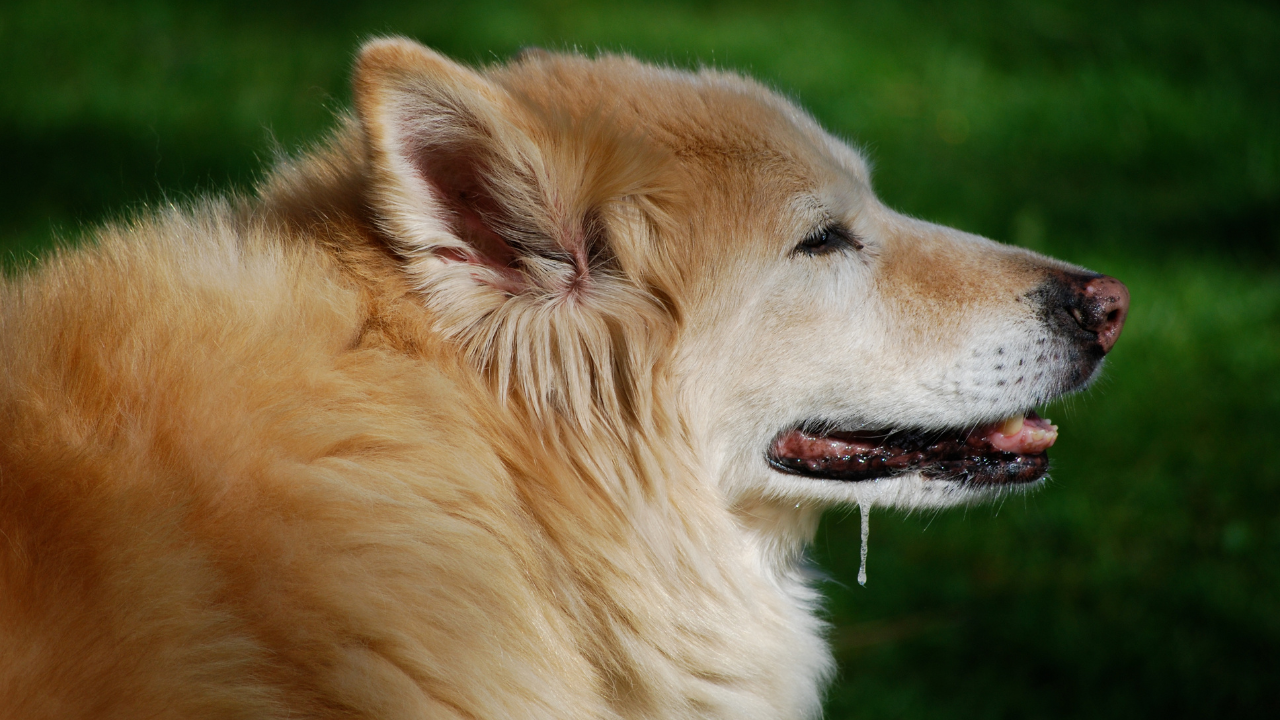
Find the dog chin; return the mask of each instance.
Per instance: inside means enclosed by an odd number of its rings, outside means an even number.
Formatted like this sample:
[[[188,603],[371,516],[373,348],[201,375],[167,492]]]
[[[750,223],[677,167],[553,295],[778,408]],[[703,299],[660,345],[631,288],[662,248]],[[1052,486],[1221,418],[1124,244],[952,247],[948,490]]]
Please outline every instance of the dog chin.
[[[816,502],[822,505],[857,505],[904,510],[938,509],[991,502],[1011,495],[1035,491],[1047,482],[1047,474],[1028,482],[1012,484],[976,484],[957,480],[931,479],[919,472],[910,472],[895,476],[855,483],[833,480],[807,478],[770,469],[772,494],[789,503],[803,504]]]

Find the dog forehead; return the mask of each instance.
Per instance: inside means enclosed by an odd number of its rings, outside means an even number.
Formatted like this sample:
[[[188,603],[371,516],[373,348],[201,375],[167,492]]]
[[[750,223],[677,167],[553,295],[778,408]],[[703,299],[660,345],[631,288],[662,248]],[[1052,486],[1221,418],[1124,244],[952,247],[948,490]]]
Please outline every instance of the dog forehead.
[[[808,188],[829,183],[834,172],[866,185],[868,166],[859,153],[825,132],[809,115],[785,97],[753,79],[731,72],[705,68],[694,72],[645,63],[625,55],[588,56],[539,52],[523,54],[508,64],[489,69],[488,76],[545,120],[575,124],[606,122],[671,152],[681,165],[696,173],[703,168],[722,178],[727,173]]]

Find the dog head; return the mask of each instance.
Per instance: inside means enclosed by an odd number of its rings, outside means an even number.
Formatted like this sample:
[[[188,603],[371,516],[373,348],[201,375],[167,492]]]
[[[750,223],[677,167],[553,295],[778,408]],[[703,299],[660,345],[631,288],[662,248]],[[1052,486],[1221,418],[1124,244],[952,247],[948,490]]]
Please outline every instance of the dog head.
[[[1118,336],[1127,310],[1127,292],[1120,282],[1043,256],[896,214],[876,200],[864,159],[781,96],[735,74],[658,69],[621,56],[594,59],[537,52],[479,74],[406,40],[378,40],[365,47],[356,72],[356,100],[372,173],[371,205],[445,334],[457,342],[502,396],[527,408],[533,417],[555,416],[588,431],[627,436],[627,428],[651,429],[667,396],[678,410],[668,429],[694,448],[698,462],[728,496],[923,506],[951,504],[1030,484],[1043,476],[1056,428],[1034,415],[1033,407],[1089,384]]]

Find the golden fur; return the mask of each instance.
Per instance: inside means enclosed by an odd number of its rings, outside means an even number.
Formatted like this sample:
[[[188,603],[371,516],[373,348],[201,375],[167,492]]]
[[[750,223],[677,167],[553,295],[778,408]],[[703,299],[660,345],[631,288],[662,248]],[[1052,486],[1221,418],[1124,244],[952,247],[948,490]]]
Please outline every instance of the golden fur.
[[[889,387],[953,362],[976,327],[1019,311],[1013,301],[1059,263],[894,215],[873,200],[863,162],[783,99],[738,75],[657,69],[624,57],[585,58],[538,53],[477,73],[405,40],[378,40],[364,48],[355,73],[356,112],[322,148],[277,168],[254,197],[204,201],[97,231],[83,247],[57,252],[3,288],[0,330],[0,713],[10,718],[491,718],[814,717],[832,664],[799,562],[823,506],[860,499],[848,489],[762,476],[757,451],[734,444],[755,432],[752,418],[795,422],[773,397],[837,397],[799,387],[793,364],[768,338],[822,336],[824,287],[791,306],[763,280],[812,221],[835,212],[855,219],[879,274],[847,269],[830,282],[859,299],[870,333],[884,317],[897,329],[866,351],[888,359],[856,381]],[[881,403],[870,391],[845,403],[887,420],[935,405],[941,421],[985,422],[1055,394],[1048,390],[967,410],[903,392]],[[944,504],[971,496],[920,481],[882,503]]]

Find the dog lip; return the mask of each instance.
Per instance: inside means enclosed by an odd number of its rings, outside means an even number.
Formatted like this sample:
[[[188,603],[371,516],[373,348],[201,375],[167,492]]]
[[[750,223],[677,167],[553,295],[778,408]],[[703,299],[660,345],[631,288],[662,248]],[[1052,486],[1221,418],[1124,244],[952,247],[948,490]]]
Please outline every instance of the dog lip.
[[[972,428],[937,430],[914,429],[840,430],[819,430],[816,424],[807,424],[781,432],[770,445],[767,460],[774,469],[784,473],[822,479],[855,482],[878,479],[919,472],[927,479],[955,480],[977,485],[1021,484],[1039,480],[1048,470],[1047,448],[1056,440],[1057,428],[1031,412],[1002,421]]]

